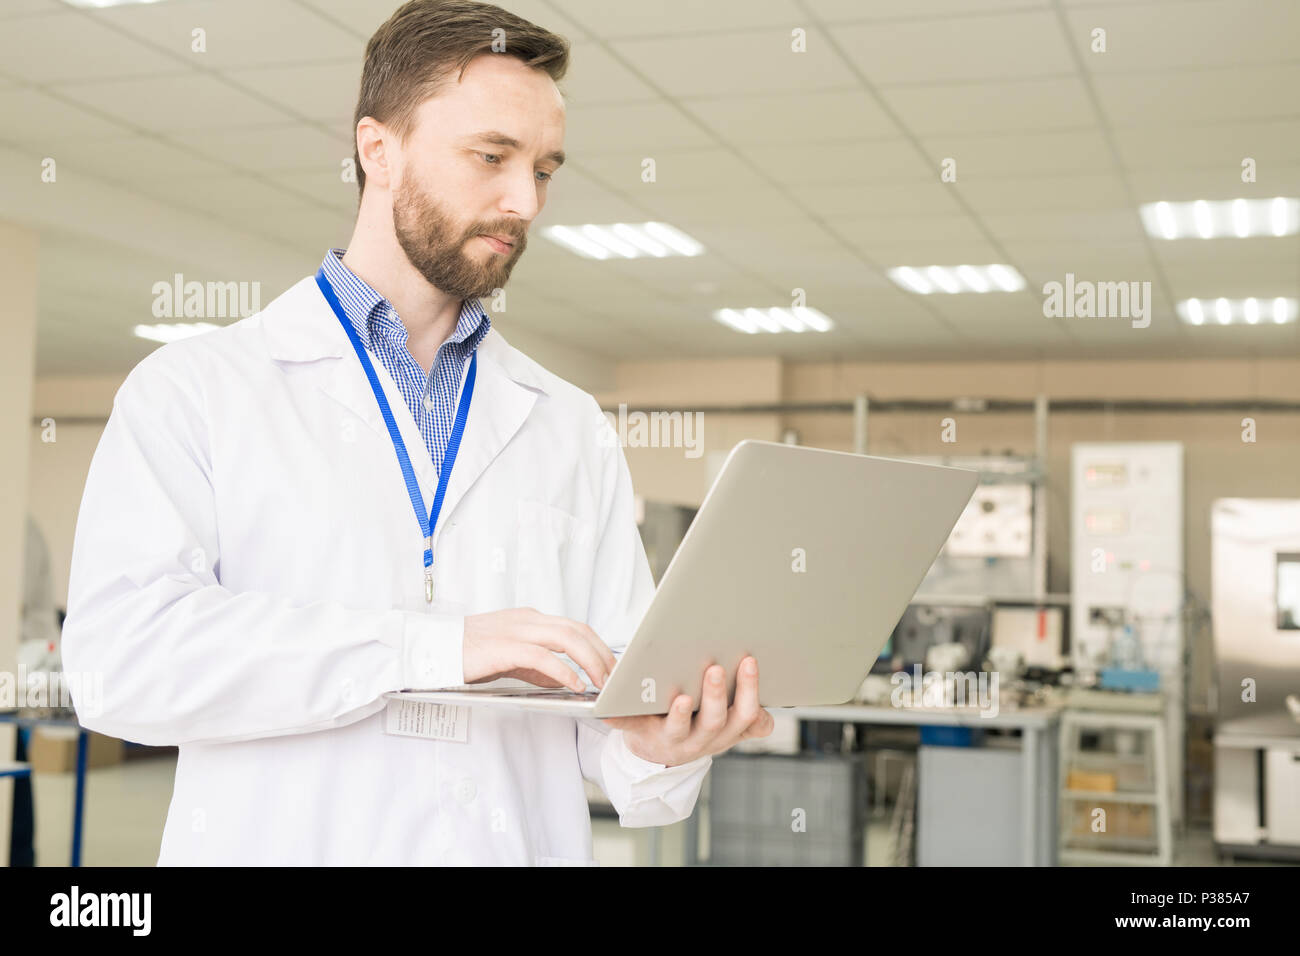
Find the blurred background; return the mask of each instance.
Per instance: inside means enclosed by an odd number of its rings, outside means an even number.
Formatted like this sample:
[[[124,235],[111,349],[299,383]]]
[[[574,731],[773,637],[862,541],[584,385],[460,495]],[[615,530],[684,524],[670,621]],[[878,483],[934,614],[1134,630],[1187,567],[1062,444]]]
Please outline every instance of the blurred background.
[[[729,448],[745,437],[976,467],[982,484],[856,699],[842,707],[787,711],[763,745],[717,759],[695,816],[663,831],[620,830],[598,792],[591,793],[597,856],[604,864],[1084,865],[1285,862],[1300,859],[1300,221],[1300,5],[1291,0],[722,0],[643,3],[533,0],[500,4],[572,41],[565,162],[493,322],[517,348],[594,395],[614,417],[659,411],[664,431],[626,442],[647,553],[661,576]],[[4,0],[0,5],[0,282],[4,285],[0,439],[0,670],[57,671],[59,624],[82,485],[118,385],[158,342],[238,320],[314,271],[327,247],[346,245],[356,210],[351,127],[364,44],[396,0]],[[0,698],[0,860],[12,842],[14,864],[154,864],[170,795],[176,753],[83,733],[68,712],[18,710]],[[180,307],[193,282],[230,296],[196,317]],[[792,834],[788,807],[813,807],[832,828]],[[935,695],[897,693],[906,681],[933,674]]]

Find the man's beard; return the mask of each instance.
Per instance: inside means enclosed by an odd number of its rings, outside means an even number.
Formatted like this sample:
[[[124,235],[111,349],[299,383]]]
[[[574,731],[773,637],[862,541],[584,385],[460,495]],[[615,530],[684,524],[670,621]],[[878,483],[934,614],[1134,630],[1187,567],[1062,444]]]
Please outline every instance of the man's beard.
[[[462,299],[487,297],[505,285],[515,263],[523,253],[526,243],[526,233],[517,222],[497,226],[479,225],[462,233],[447,213],[426,193],[416,188],[408,176],[403,180],[394,194],[393,219],[397,239],[412,266],[433,286],[446,294]],[[490,233],[506,236],[514,241],[514,246],[508,254],[469,252],[469,246],[484,244],[476,237]]]

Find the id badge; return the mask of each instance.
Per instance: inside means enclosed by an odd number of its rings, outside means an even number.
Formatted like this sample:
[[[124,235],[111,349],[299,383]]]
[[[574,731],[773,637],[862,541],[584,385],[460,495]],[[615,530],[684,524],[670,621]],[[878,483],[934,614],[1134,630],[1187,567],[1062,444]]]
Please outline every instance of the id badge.
[[[461,743],[467,743],[470,707],[429,701],[401,699],[390,699],[387,704],[384,721],[384,729],[387,734]]]

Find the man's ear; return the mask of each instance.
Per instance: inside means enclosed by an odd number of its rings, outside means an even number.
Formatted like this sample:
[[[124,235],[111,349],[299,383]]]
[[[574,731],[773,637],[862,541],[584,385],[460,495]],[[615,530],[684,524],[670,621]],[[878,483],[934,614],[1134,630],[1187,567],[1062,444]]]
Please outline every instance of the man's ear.
[[[357,151],[368,184],[372,183],[381,188],[389,188],[391,180],[393,154],[389,144],[395,142],[395,135],[388,127],[368,115],[358,122],[355,133]]]

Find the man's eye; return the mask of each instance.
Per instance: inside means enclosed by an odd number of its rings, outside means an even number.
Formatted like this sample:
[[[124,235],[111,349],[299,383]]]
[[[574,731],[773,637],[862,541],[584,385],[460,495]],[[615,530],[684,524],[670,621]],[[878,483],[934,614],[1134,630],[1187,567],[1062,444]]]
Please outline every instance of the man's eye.
[[[543,182],[548,182],[552,179],[552,174],[543,171],[539,171],[539,175],[545,177],[539,181]]]
[[[486,159],[498,159],[500,158],[499,154],[480,154]]]

